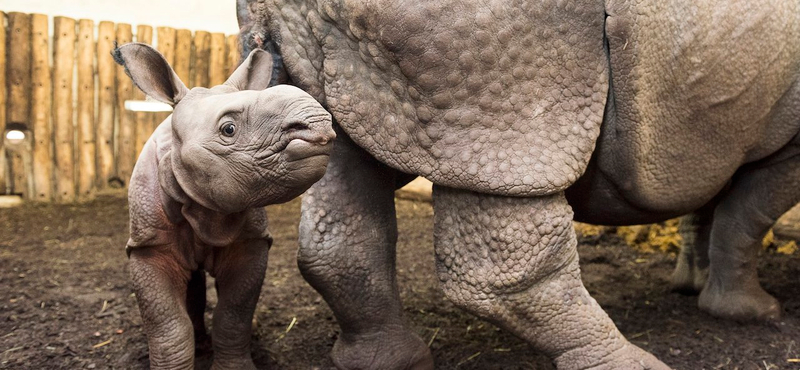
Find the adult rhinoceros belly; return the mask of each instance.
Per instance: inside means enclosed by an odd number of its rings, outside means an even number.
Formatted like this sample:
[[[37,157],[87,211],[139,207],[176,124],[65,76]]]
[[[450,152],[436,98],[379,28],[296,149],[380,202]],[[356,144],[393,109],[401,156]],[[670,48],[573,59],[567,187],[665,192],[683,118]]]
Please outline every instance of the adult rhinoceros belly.
[[[279,41],[282,56],[293,81],[323,102],[354,141],[381,161],[401,171],[422,175],[442,185],[504,195],[531,196],[561,191],[581,176],[591,155],[602,120],[608,86],[607,58],[604,49],[604,4],[599,1],[427,1],[375,1],[323,0],[267,3],[273,39]]]
[[[782,148],[795,136],[800,125],[800,7],[797,0],[732,1],[647,0],[643,1],[610,1],[608,7],[607,31],[610,53],[613,98],[589,174],[604,179],[588,179],[595,184],[592,193],[597,196],[583,196],[587,202],[594,202],[593,213],[603,216],[615,196],[620,196],[639,211],[665,212],[690,211],[708,201],[722,188],[742,165],[763,160]]]

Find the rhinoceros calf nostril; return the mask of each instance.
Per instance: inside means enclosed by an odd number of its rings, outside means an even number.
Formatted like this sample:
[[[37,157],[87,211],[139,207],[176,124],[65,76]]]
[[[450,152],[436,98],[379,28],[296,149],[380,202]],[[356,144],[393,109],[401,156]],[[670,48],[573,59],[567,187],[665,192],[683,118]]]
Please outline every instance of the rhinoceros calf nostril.
[[[308,125],[302,122],[297,121],[293,121],[284,125],[282,128],[285,132],[291,132],[305,130],[309,129]]]

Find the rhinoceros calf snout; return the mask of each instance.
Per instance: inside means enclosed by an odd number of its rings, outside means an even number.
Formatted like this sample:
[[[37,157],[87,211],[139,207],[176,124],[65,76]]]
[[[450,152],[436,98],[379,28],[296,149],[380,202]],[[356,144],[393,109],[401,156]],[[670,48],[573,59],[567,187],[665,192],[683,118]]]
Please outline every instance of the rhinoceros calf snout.
[[[290,140],[302,140],[311,143],[324,146],[335,139],[336,135],[332,128],[330,121],[329,119],[326,123],[314,123],[307,121],[293,121],[281,128],[283,132]]]

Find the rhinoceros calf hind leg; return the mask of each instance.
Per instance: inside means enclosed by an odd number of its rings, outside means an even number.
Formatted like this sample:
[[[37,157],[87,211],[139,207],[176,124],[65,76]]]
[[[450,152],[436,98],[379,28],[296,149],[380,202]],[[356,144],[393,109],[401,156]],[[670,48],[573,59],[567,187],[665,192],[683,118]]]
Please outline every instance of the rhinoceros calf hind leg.
[[[268,253],[271,244],[270,240],[254,238],[255,239],[240,240],[227,247],[215,249],[213,270],[218,296],[218,302],[213,314],[212,339],[214,355],[212,370],[232,369],[255,370],[250,351],[250,343],[252,328],[252,319],[260,293],[267,267]]]
[[[404,175],[382,164],[357,146],[342,131],[337,131],[337,137],[326,174],[318,183],[311,187],[303,199],[298,264],[305,279],[322,295],[333,311],[341,328],[341,334],[334,346],[332,356],[335,365],[341,369],[432,369],[434,364],[427,345],[405,325],[395,275],[395,247],[397,232],[394,203],[394,188],[410,180],[410,176]]]
[[[739,320],[767,320],[780,318],[781,309],[779,302],[760,286],[757,274],[757,256],[763,237],[776,220],[800,200],[800,148],[790,145],[774,156],[770,163],[754,165],[742,169],[734,179],[730,189],[715,210],[710,243],[710,266],[708,280],[699,298],[700,308],[716,316]]]
[[[602,370],[623,369],[670,369],[654,357],[627,341],[582,284],[578,262],[577,243],[572,224],[572,211],[562,193],[534,198],[515,198],[489,195],[436,186],[434,192],[436,269],[446,295],[457,305],[509,331],[527,341],[535,348],[553,358],[559,370],[586,369]]]
[[[201,353],[211,352],[211,337],[206,333],[205,323],[206,293],[206,280],[205,271],[201,269],[192,272],[188,285],[187,294],[186,307],[193,326],[196,348],[196,352]]]
[[[708,254],[714,207],[716,203],[712,203],[693,213],[683,217],[680,221],[679,232],[683,240],[683,243],[676,267],[671,277],[671,286],[673,290],[682,294],[693,295],[700,293],[707,282],[709,261]]]

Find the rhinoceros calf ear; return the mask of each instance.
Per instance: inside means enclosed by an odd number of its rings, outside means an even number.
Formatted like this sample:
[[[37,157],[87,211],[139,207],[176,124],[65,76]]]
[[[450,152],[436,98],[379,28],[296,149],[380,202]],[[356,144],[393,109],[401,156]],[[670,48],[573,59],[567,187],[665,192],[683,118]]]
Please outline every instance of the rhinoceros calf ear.
[[[174,106],[190,91],[180,79],[166,60],[158,51],[148,45],[140,43],[129,43],[122,46],[115,48],[112,54],[116,62],[124,67],[126,73],[133,81],[135,85],[147,95],[157,100]]]
[[[262,90],[268,88],[272,77],[273,71],[273,58],[271,54],[261,49],[254,49],[242,63],[233,73],[225,83],[225,84],[233,87],[239,90]]]

